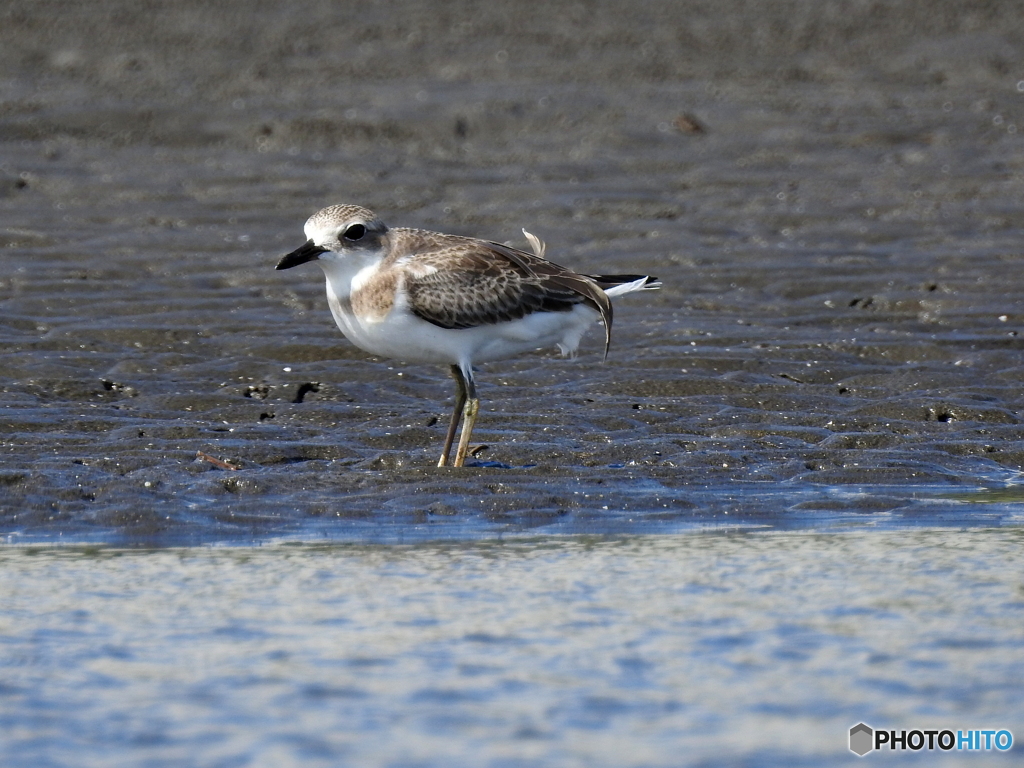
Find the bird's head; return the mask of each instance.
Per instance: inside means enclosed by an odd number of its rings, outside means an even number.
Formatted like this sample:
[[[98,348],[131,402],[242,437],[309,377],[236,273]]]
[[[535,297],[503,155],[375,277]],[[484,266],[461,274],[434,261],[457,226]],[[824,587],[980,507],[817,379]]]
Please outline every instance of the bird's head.
[[[306,243],[283,257],[276,266],[277,270],[287,269],[314,260],[342,260],[357,253],[378,252],[381,247],[381,240],[388,230],[385,224],[370,210],[356,205],[335,205],[320,210],[307,220],[304,229],[307,239]]]

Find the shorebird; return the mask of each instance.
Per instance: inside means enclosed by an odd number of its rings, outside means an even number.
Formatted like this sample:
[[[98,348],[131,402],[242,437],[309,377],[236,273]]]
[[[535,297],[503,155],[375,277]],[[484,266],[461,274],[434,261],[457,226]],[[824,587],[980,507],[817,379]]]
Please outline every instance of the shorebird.
[[[463,467],[479,408],[473,373],[473,364],[502,359],[553,344],[565,355],[574,356],[584,332],[598,319],[605,324],[604,357],[608,355],[612,322],[611,297],[661,287],[656,278],[642,275],[582,275],[545,259],[545,243],[523,230],[534,252],[530,253],[494,242],[424,230],[387,227],[374,212],[356,205],[332,205],[312,215],[304,225],[305,243],[279,260],[276,269],[283,270],[316,260],[325,274],[328,303],[338,327],[354,345],[372,354],[412,362],[449,364],[456,386],[455,403],[438,466],[446,466],[460,421],[463,425],[453,465]]]

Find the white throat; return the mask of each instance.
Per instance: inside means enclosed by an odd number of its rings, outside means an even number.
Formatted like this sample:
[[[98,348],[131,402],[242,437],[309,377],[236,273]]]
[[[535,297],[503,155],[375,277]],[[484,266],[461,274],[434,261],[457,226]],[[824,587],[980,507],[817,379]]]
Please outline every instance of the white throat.
[[[322,255],[317,262],[325,274],[331,293],[341,300],[349,299],[353,290],[359,289],[378,269],[384,257],[383,249],[369,251],[355,250],[341,254],[331,252]]]

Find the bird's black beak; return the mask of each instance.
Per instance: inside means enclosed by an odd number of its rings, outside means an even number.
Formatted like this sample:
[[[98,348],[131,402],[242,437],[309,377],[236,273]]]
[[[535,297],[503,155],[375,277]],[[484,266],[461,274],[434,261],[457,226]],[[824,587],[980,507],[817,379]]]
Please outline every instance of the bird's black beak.
[[[297,249],[286,255],[280,260],[276,267],[277,270],[288,269],[316,259],[323,253],[330,250],[317,245],[311,239]]]

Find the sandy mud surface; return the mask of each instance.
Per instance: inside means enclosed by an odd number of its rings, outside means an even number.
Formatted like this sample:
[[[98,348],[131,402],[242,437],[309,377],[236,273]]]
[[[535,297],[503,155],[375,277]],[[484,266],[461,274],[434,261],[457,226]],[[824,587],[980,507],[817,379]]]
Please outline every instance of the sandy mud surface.
[[[277,536],[400,539],[539,530],[597,532],[725,525],[950,524],[969,526],[1019,522],[1024,311],[1024,19],[1014,3],[989,3],[968,11],[953,3],[751,5],[746,3],[532,3],[470,11],[459,4],[361,4],[344,12],[330,3],[49,3],[9,4],[0,21],[0,526],[9,541],[66,537],[124,543],[248,541]],[[666,287],[619,301],[610,360],[600,363],[600,329],[591,332],[578,361],[563,361],[550,351],[481,367],[482,410],[475,437],[488,446],[465,471],[435,469],[453,389],[443,369],[370,358],[350,345],[332,325],[316,266],[275,273],[277,258],[300,243],[304,218],[324,205],[341,201],[366,204],[393,226],[420,226],[525,245],[522,226],[546,240],[550,258],[583,271],[655,273]]]

